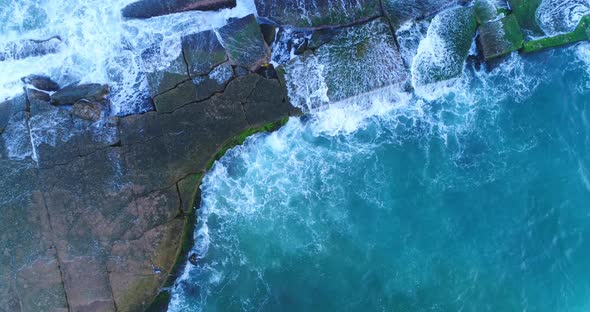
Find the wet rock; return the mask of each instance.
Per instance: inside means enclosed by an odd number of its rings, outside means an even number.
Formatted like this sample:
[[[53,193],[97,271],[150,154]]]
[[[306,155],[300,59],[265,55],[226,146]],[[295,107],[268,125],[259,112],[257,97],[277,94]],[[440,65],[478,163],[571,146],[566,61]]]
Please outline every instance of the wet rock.
[[[276,38],[277,32],[277,26],[269,24],[261,24],[260,27],[265,41],[269,46],[273,44]]]
[[[80,118],[91,121],[98,121],[101,117],[102,109],[102,105],[98,103],[94,102],[82,101],[77,101],[73,106],[72,110],[72,114]]]
[[[584,16],[574,31],[567,33],[549,37],[529,41],[524,43],[523,52],[533,52],[549,48],[551,48],[583,41],[590,39],[590,16]]]
[[[219,41],[214,31],[209,30],[206,31],[186,36],[182,38],[182,48],[184,56],[188,65],[188,74],[192,77],[200,76],[208,74],[214,66],[216,66],[226,61],[227,57],[225,50]]]
[[[7,125],[11,115],[12,114],[11,101],[7,101],[3,102],[0,102],[0,134],[3,132]]]
[[[192,253],[189,257],[189,261],[192,265],[197,266],[198,264],[198,257],[196,253]]]
[[[190,103],[196,102],[197,96],[196,90],[191,79],[181,83],[176,87],[166,92],[154,97],[154,102],[156,109],[157,113],[170,113],[181,107],[186,105]]]
[[[544,34],[538,23],[536,13],[538,8],[542,1],[543,0],[508,0],[512,12],[516,18],[518,23],[522,29],[524,33],[528,35],[539,36]]]
[[[313,108],[328,102],[339,101],[384,87],[398,84],[406,79],[406,71],[390,27],[385,19],[377,19],[366,24],[340,30],[333,34],[330,41],[322,45],[314,51],[308,51],[301,57],[293,60],[285,66],[286,82],[290,97],[295,106]]]
[[[476,0],[474,4],[474,11],[477,21],[480,25],[493,20],[497,18],[498,14],[497,9],[493,0]]]
[[[52,54],[58,52],[62,43],[61,38],[57,36],[42,40],[27,40],[15,41],[4,43],[0,43],[0,61],[14,60],[18,60],[30,57],[42,56],[48,54]]]
[[[272,21],[280,25],[285,25],[297,27],[316,27],[344,25],[367,20],[373,17],[380,15],[380,7],[379,0],[277,0],[255,0],[258,15],[264,18]]]
[[[81,85],[75,85],[67,86],[52,94],[51,97],[51,104],[56,105],[72,105],[78,101],[83,100],[92,101],[96,102],[105,100],[106,97],[109,91],[108,85],[96,84],[83,84]]]
[[[193,83],[196,89],[196,100],[201,101],[210,97],[215,93],[223,91],[225,87],[230,80],[233,76],[233,69],[229,63],[225,63],[220,65],[215,68],[206,76],[193,78]]]
[[[483,54],[485,59],[488,60],[505,55],[511,52],[519,49],[523,46],[524,38],[517,21],[514,15],[509,15],[498,20],[489,21],[480,26],[479,35],[478,39],[482,47]]]
[[[58,84],[49,78],[50,77],[39,75],[31,75],[26,77],[25,77],[21,80],[26,84],[27,84],[31,85],[37,89],[45,91],[58,91],[60,88],[59,84]]]
[[[25,89],[25,90],[27,97],[29,101],[35,100],[39,100],[47,102],[51,101],[50,100],[50,94],[45,92],[34,89],[28,88]]]
[[[392,25],[396,28],[408,21],[412,20],[423,19],[433,15],[459,3],[466,2],[461,0],[383,0],[383,8],[385,14],[390,21]]]
[[[413,81],[414,87],[427,85],[459,77],[462,73],[465,61],[472,45],[476,30],[477,24],[474,12],[471,7],[458,7],[443,12],[437,15],[432,21],[428,29],[426,38],[422,40],[418,48],[418,52],[415,57],[412,65]]]
[[[182,83],[190,79],[187,70],[187,65],[181,52],[181,54],[171,62],[167,68],[156,70],[147,74],[147,78],[150,89],[150,93],[153,98],[175,88]]]
[[[212,11],[227,8],[232,8],[236,6],[236,0],[142,0],[128,5],[122,9],[122,15],[126,18],[140,18],[140,19],[194,10],[205,11]]]
[[[17,311],[23,307],[33,311],[47,310],[56,311],[121,311],[141,311],[145,310],[173,269],[185,225],[198,191],[197,184],[210,159],[226,141],[248,129],[246,111],[255,118],[275,121],[286,117],[283,102],[284,88],[275,80],[266,80],[257,73],[227,81],[226,92],[212,95],[209,99],[179,107],[166,115],[153,112],[121,118],[101,119],[95,122],[79,118],[74,112],[37,99],[31,101],[28,132],[26,110],[22,98],[10,105],[17,113],[12,113],[6,129],[0,137],[0,173],[0,210],[2,214],[0,221],[0,308]],[[256,115],[258,97],[265,100],[260,115]],[[187,90],[197,90],[192,80],[187,80]],[[38,155],[38,163],[31,158],[34,150]],[[225,70],[232,68],[225,63],[219,66]]]
[[[229,56],[230,62],[234,65],[242,66],[254,71],[263,64],[267,64],[270,60],[270,50],[265,42],[258,24],[254,15],[249,15],[239,19],[235,19],[225,26],[218,30],[223,44]]]

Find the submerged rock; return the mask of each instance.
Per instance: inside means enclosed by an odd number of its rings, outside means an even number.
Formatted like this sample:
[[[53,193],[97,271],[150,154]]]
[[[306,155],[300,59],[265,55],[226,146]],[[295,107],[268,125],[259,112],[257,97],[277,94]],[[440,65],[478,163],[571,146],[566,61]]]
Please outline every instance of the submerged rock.
[[[51,104],[56,105],[72,105],[80,100],[84,100],[96,102],[104,100],[109,92],[109,89],[107,85],[97,84],[83,84],[77,85],[67,86],[52,94],[51,97]]]
[[[439,13],[432,21],[427,32],[426,38],[421,41],[412,65],[412,80],[414,87],[422,86],[447,80],[458,77],[462,74],[464,63],[467,57],[475,35],[477,24],[473,8],[469,7],[459,7]]]
[[[142,0],[128,5],[122,9],[122,15],[126,18],[140,18],[140,19],[153,17],[188,11],[198,10],[199,11],[211,11],[226,8],[232,8],[236,6],[236,0]]]
[[[58,52],[62,43],[61,38],[57,36],[55,36],[45,40],[27,40],[15,41],[4,43],[0,43],[0,61],[14,60],[18,60],[30,57],[42,56],[48,54],[52,54]]]
[[[361,21],[365,21],[369,19],[380,15],[380,7],[379,0],[255,0],[258,15],[280,25],[299,27],[313,27],[336,26],[345,25]]]
[[[260,27],[254,15],[248,15],[246,17],[235,19],[225,26],[219,29],[219,34],[221,38],[223,47],[225,48],[232,65],[242,66],[254,71],[262,65],[267,64],[270,60],[270,50],[263,38]]]

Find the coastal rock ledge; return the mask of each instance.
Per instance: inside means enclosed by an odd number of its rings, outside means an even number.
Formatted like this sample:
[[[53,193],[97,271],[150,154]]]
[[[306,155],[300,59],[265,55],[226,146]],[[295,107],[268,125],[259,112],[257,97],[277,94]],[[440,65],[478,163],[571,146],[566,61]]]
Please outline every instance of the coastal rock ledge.
[[[150,84],[155,111],[118,118],[109,114],[108,86],[97,84],[59,87],[47,77],[25,77],[25,94],[0,104],[0,311],[143,311],[148,308],[175,267],[184,263],[183,242],[192,237],[193,209],[201,178],[216,157],[231,145],[242,142],[246,134],[273,129],[288,117],[299,113],[288,102],[285,88],[268,62],[268,49],[254,17],[233,21],[249,27],[235,30],[230,25],[222,31],[229,38],[237,36],[230,47],[222,47],[209,32],[195,36],[211,39],[205,48],[216,52],[202,51],[191,45],[191,36],[183,39],[183,55],[179,57],[180,67],[164,69],[150,76]],[[234,49],[253,51],[237,58]],[[191,53],[195,54],[199,63],[191,63]]]

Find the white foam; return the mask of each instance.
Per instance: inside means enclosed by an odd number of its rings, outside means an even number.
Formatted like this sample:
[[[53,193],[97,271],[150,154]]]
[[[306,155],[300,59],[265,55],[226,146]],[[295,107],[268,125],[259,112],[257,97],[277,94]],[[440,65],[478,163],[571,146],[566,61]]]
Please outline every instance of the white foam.
[[[537,21],[539,22],[539,25],[546,35],[550,36],[573,31],[578,25],[582,17],[590,14],[590,0],[542,0],[536,12]]]
[[[49,0],[38,3],[25,3],[20,0],[9,0],[8,8],[18,7],[20,12],[24,12],[34,5],[47,13],[46,24],[34,30],[10,30],[17,26],[0,28],[1,42],[27,38],[42,39],[58,35],[64,40],[61,51],[57,54],[0,63],[0,99],[10,98],[22,92],[22,84],[19,78],[32,74],[47,74],[63,85],[77,81],[86,82],[109,83],[112,87],[113,114],[125,114],[144,109],[141,102],[147,95],[147,84],[144,78],[140,55],[143,50],[154,45],[161,46],[159,58],[163,65],[173,60],[180,53],[180,38],[184,35],[223,26],[229,18],[240,17],[257,12],[253,0],[238,1],[236,8],[221,10],[217,12],[202,12],[194,11],[153,18],[145,20],[123,20],[119,10],[134,0],[113,1],[91,0],[84,1],[66,0]],[[11,17],[11,25],[22,24],[26,14]]]

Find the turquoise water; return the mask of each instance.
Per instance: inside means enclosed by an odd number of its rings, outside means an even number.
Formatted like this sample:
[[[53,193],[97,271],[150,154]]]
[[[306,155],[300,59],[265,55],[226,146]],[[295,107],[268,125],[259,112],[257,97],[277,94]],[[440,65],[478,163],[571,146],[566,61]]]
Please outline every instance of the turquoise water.
[[[429,102],[403,93],[393,102],[374,101],[369,107],[341,106],[291,121],[277,133],[253,137],[245,145],[231,150],[207,175],[202,186],[203,194],[194,250],[200,258],[197,266],[189,265],[175,287],[170,311],[590,311],[590,89],[589,44],[523,57],[513,55],[502,65],[490,71],[473,69],[469,64],[464,77],[437,99]]]

